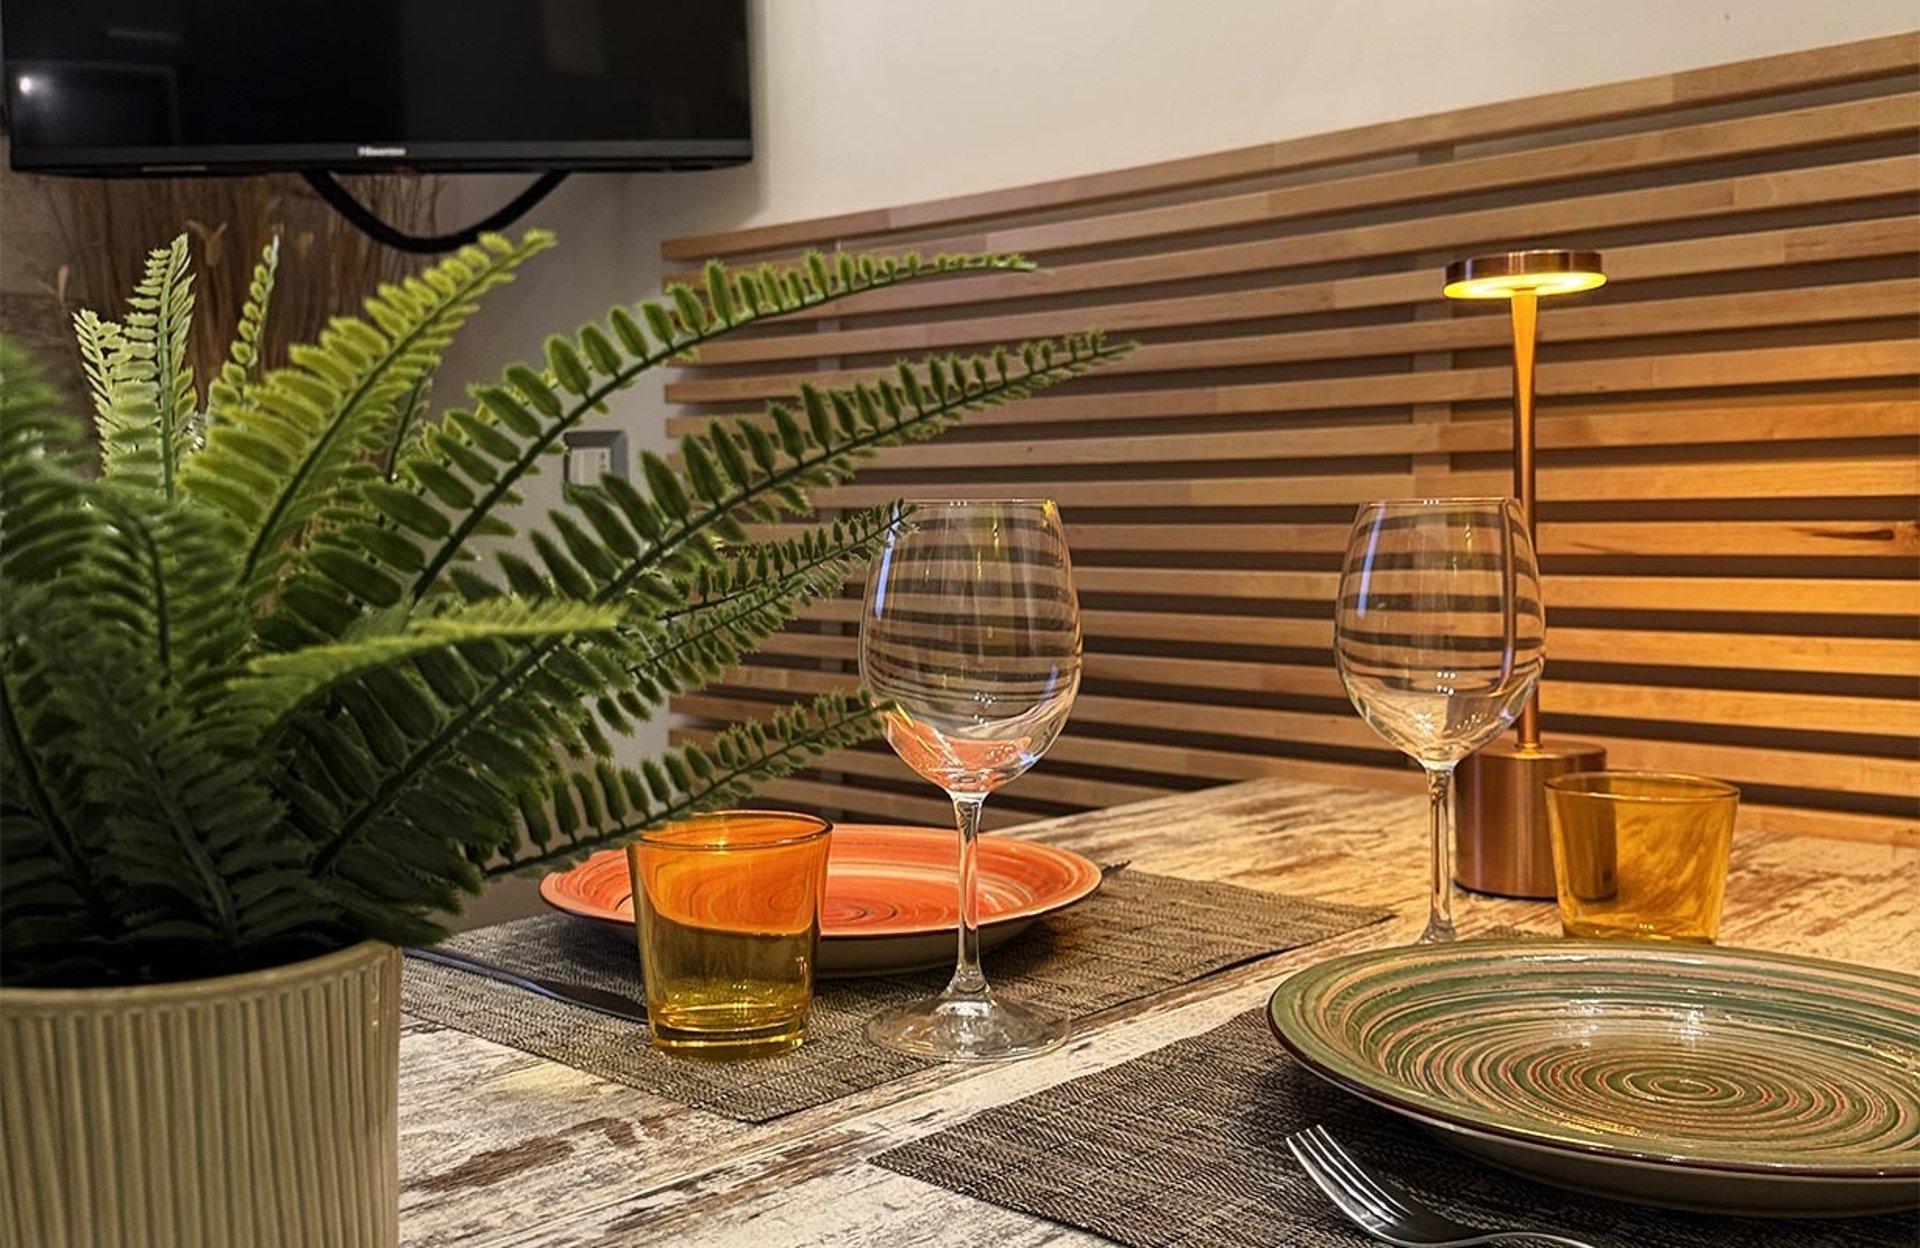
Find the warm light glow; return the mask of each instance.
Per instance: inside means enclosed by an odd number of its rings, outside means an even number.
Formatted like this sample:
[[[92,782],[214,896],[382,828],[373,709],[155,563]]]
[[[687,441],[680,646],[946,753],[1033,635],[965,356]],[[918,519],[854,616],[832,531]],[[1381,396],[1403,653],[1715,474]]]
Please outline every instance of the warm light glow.
[[[1549,296],[1595,289],[1607,281],[1603,272],[1571,271],[1552,273],[1517,273],[1467,278],[1444,285],[1443,294],[1450,299],[1510,299],[1514,294],[1529,291],[1539,296]]]
[[[29,96],[35,94],[40,85],[38,80],[31,76],[22,74],[17,81],[19,93],[23,96]]]
[[[1588,250],[1535,249],[1489,254],[1457,261],[1447,266],[1442,294],[1451,299],[1512,299],[1518,295],[1553,296],[1594,289],[1606,283],[1600,252]]]

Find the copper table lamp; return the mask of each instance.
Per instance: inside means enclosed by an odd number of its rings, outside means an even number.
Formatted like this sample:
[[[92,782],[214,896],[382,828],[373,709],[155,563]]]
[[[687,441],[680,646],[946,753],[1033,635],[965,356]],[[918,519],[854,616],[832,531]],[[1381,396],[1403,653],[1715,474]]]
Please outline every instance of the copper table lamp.
[[[1525,898],[1554,898],[1556,890],[1545,803],[1545,781],[1568,772],[1604,769],[1606,754],[1598,744],[1540,738],[1537,693],[1522,710],[1514,737],[1492,743],[1464,760],[1456,770],[1455,879],[1462,886],[1478,892]],[[1536,539],[1534,365],[1538,298],[1596,288],[1606,282],[1598,252],[1532,249],[1477,257],[1449,264],[1443,294],[1453,299],[1506,299],[1510,303],[1514,360],[1514,488],[1529,535]]]

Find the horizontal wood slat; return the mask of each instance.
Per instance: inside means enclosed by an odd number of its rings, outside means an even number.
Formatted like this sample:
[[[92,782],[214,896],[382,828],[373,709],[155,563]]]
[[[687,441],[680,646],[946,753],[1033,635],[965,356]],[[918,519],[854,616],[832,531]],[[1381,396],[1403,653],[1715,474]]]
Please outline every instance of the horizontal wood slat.
[[[1751,669],[1920,679],[1920,638],[1867,638],[1555,626],[1553,630],[1553,654],[1556,664],[1623,665],[1739,671]],[[1191,638],[1196,649],[1231,645],[1323,651],[1331,658],[1332,624],[1321,620],[1185,613],[1113,612],[1094,609],[1082,612],[1085,635],[1104,642],[1113,653],[1102,657],[1124,662],[1141,651],[1123,644],[1129,640],[1162,641],[1172,633]],[[769,640],[760,652],[773,655],[852,661],[857,658],[852,634],[788,632]]]
[[[1542,342],[1639,336],[1654,332],[1637,308],[1658,315],[1658,332],[1736,328],[1804,318],[1842,320],[1903,315],[1912,305],[1911,281],[1888,282],[1886,296],[1874,312],[1853,300],[1822,300],[1812,292],[1788,290],[1575,310],[1540,327]],[[962,349],[1008,339],[1052,336],[1084,328],[1072,311],[1010,314],[858,331],[818,332],[717,342],[703,350],[702,364],[716,366],[896,352]],[[1911,254],[1914,243],[1905,222],[1888,220],[1731,236],[1681,248],[1669,245],[1625,249],[1607,257],[1616,281],[1631,280],[1619,271],[1639,269],[1639,279],[1697,276],[1739,267],[1748,271],[1803,263],[1793,242],[1819,246],[1825,261]],[[1369,344],[1370,351],[1353,350],[1351,341],[1328,337],[1353,331],[1323,331],[1317,335],[1276,335],[1149,346],[1106,370],[1106,376],[1265,364],[1327,357],[1326,348],[1346,354],[1500,345],[1498,318],[1386,326],[1403,334],[1418,331],[1426,337]],[[1385,279],[1358,279],[1336,305],[1303,304],[1300,291],[1286,288],[1167,298],[1104,307],[1101,316],[1108,332],[1131,332],[1423,303],[1433,298],[1431,275],[1415,284],[1395,274]],[[678,401],[720,401],[740,397],[713,384],[708,390],[684,383],[673,390]]]
[[[1651,500],[1673,497],[1678,489],[1697,499],[1813,498],[1839,495],[1907,497],[1920,490],[1920,462],[1897,450],[1882,458],[1808,458],[1787,464],[1757,463],[1678,464],[1651,468],[1638,465],[1541,469],[1537,477],[1542,494],[1561,500]],[[1064,507],[1208,508],[1355,504],[1372,498],[1433,495],[1436,473],[1318,477],[1275,476],[1157,481],[1126,480],[1061,482],[1046,492]],[[888,502],[903,493],[895,484],[843,486],[820,494],[822,506],[856,508]],[[1509,493],[1510,474],[1496,471],[1447,473],[1445,495],[1485,496]],[[963,498],[1005,497],[1006,491],[989,484],[933,491],[918,487],[916,493]]]
[[[1550,186],[1616,173],[1639,173],[1843,143],[1912,135],[1920,124],[1920,96],[1895,95],[1591,140],[1419,166],[1194,203],[960,235],[923,244],[934,250],[1007,252],[1050,256],[1079,249],[1149,242],[1241,226],[1264,225],[1355,210],[1422,203],[1481,193]]]
[[[1886,617],[1896,626],[1913,617],[1920,606],[1920,587],[1901,579],[1840,578],[1805,580],[1787,577],[1651,576],[1599,576],[1549,575],[1546,580],[1549,611],[1679,612],[1694,615],[1818,615]],[[1097,612],[1112,598],[1134,598],[1138,607],[1159,607],[1155,600],[1221,599],[1277,608],[1302,604],[1331,613],[1332,593],[1338,577],[1333,573],[1144,567],[1121,569],[1082,566],[1076,568],[1075,581],[1083,600],[1091,598]],[[808,617],[857,619],[857,603],[839,600],[816,605]],[[1177,616],[1168,622],[1169,631],[1181,627]]]
[[[1543,556],[1698,557],[1920,557],[1920,520],[1855,521],[1703,521],[1543,522],[1537,544]],[[1106,551],[1132,555],[1176,552],[1215,556],[1270,553],[1340,555],[1349,532],[1346,524],[1309,525],[1276,523],[1212,522],[1177,525],[1068,523],[1066,530],[1070,545],[1085,566],[1095,565]],[[786,534],[794,531],[783,525],[774,532]]]
[[[1541,685],[1542,710],[1583,718],[1657,720],[1670,724],[1717,724],[1809,733],[1870,734],[1910,739],[1920,738],[1920,704],[1909,698],[1882,698],[1556,681],[1551,675]],[[1204,716],[1228,710],[1235,696],[1282,693],[1303,700],[1345,701],[1339,681],[1326,665],[1307,668],[1278,664],[1095,654],[1088,657],[1085,678],[1089,687],[1129,685],[1164,686],[1183,695],[1212,691],[1193,710]],[[784,667],[748,666],[723,674],[715,683],[721,687],[804,694],[853,689],[855,676]],[[1315,740],[1366,749],[1378,744],[1370,729],[1341,710]],[[1170,695],[1107,697],[1101,705],[1144,701],[1156,715],[1181,703],[1167,702]],[[1286,712],[1320,718],[1321,712]]]
[[[962,277],[859,295],[828,309],[796,313],[789,322],[912,311],[1111,290],[1319,265],[1380,260],[1444,248],[1497,248],[1508,241],[1578,231],[1589,233],[1708,220],[1805,207],[1898,201],[1920,178],[1920,163],[1911,156],[1893,156],[1799,170],[1465,212],[1436,220],[1393,223],[1322,233],[1180,250],[1172,253],[1061,265],[1039,273]],[[1305,307],[1317,299],[1325,309],[1342,308],[1340,281],[1311,283],[1293,294]],[[1686,243],[1670,244],[1698,265],[1739,266],[1729,250]],[[1819,259],[1818,254],[1797,254],[1802,263]]]
[[[1577,309],[1552,320],[1542,342],[1572,342],[1899,318],[1915,306],[1920,280],[1900,279],[1840,286],[1767,291]],[[1197,349],[1186,341],[1146,347],[1114,366],[1108,377],[1498,347],[1511,341],[1506,318],[1483,316],[1458,320],[1434,320],[1233,339]],[[944,325],[907,334],[875,334],[875,343],[858,345],[869,352],[950,350],[1010,339],[1038,339],[1076,331],[1085,314],[1071,310]],[[1108,332],[1131,332],[1268,315],[1257,298],[1237,294],[1104,308],[1101,317]],[[675,400],[723,402],[791,394],[802,380],[846,385],[861,378],[860,369],[831,374],[787,374],[675,386]]]
[[[1543,303],[1540,318],[1540,543],[1549,616],[1545,725],[1605,745],[1614,765],[1716,774],[1745,787],[1744,822],[1795,833],[1882,840],[1920,835],[1920,156],[1920,34],[1908,34],[1042,184],[667,243],[666,259],[781,257],[805,248],[1021,250],[1045,264],[1041,273],[958,276],[868,293],[719,339],[666,387],[678,436],[812,385],[847,385],[898,358],[1099,328],[1142,342],[1132,357],[1071,388],[975,415],[949,439],[883,452],[858,480],[818,496],[827,512],[911,497],[1052,496],[1066,517],[1087,642],[1085,682],[1068,729],[1043,763],[988,803],[990,825],[1271,774],[1406,792],[1419,776],[1351,711],[1331,662],[1331,598],[1354,504],[1377,497],[1508,493],[1512,375],[1504,309],[1447,303],[1439,270],[1456,256],[1523,245],[1601,248],[1611,280],[1600,292]],[[858,576],[706,692],[675,699],[677,741],[707,740],[716,724],[855,681]],[[781,783],[768,797],[866,817],[946,823],[946,801],[876,744]]]
[[[974,427],[1081,420],[1133,420],[1478,401],[1504,398],[1511,381],[1507,369],[1487,367],[1435,372],[1411,372],[1185,390],[1169,389],[1032,399],[1018,407],[986,410],[970,418]],[[1542,398],[1788,383],[1912,377],[1920,373],[1920,346],[1908,338],[1875,341],[1683,354],[1626,356],[1602,362],[1541,364],[1535,389]],[[708,402],[732,402],[752,397],[786,398],[794,389],[790,378],[749,378],[730,383],[728,393],[710,396]],[[872,370],[820,376],[821,384],[849,384],[868,375]]]
[[[1606,747],[1612,765],[1627,768],[1712,774],[1738,784],[1770,784],[1786,769],[1797,775],[1815,776],[1834,789],[1851,793],[1880,794],[1912,792],[1920,782],[1920,760],[1866,759],[1853,755],[1787,750],[1766,750],[1679,741],[1648,741],[1582,732],[1578,739]],[[1361,787],[1396,781],[1408,791],[1425,787],[1416,768],[1382,772],[1381,768],[1182,745],[1067,735],[1048,756],[1052,762],[1192,780],[1230,781],[1272,775]],[[904,765],[892,760],[902,781],[912,780]]]

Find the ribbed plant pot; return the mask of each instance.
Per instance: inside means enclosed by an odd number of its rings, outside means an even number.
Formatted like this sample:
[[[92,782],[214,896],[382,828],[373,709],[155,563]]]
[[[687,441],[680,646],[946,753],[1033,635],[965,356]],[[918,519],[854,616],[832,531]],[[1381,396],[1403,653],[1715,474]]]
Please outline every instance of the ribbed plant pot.
[[[397,1087],[400,955],[392,946],[368,942],[305,962],[206,980],[122,988],[76,989],[0,988],[0,1243],[45,1248],[393,1248],[397,1243]]]

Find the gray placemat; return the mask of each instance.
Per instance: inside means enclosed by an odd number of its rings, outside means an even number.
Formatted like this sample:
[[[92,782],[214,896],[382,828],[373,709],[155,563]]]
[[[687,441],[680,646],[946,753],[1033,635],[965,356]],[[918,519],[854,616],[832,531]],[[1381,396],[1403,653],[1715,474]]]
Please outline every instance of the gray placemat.
[[[1319,1121],[1362,1158],[1448,1213],[1488,1227],[1530,1226],[1588,1240],[1605,1248],[1913,1248],[1915,1223],[1907,1214],[1858,1220],[1760,1221],[1647,1210],[1570,1193],[1499,1172],[1333,1087],[1286,1056],[1269,1030],[1264,1010],[1255,1010],[1213,1031],[981,1114],[951,1129],[881,1155],[875,1164],[946,1189],[1092,1232],[1133,1248],[1345,1248],[1374,1243],[1347,1223],[1291,1159],[1284,1137]]]
[[[461,971],[408,959],[402,1007],[414,1016],[559,1061],[586,1072],[744,1121],[758,1122],[814,1106],[922,1069],[925,1062],[877,1048],[863,1037],[866,1020],[884,1009],[929,995],[945,985],[945,971],[820,984],[807,1040],[799,1049],[771,1060],[718,1064],[667,1056],[650,1049],[645,1028],[544,998]],[[996,987],[1058,1017],[1076,1019],[1260,957],[1301,946],[1384,919],[1386,911],[1290,898],[1233,886],[1127,871],[1109,876],[1097,894],[1071,910],[1043,921],[984,957],[984,968]],[[637,995],[642,994],[632,932],[560,914],[486,927],[454,937],[444,946],[516,970]]]

